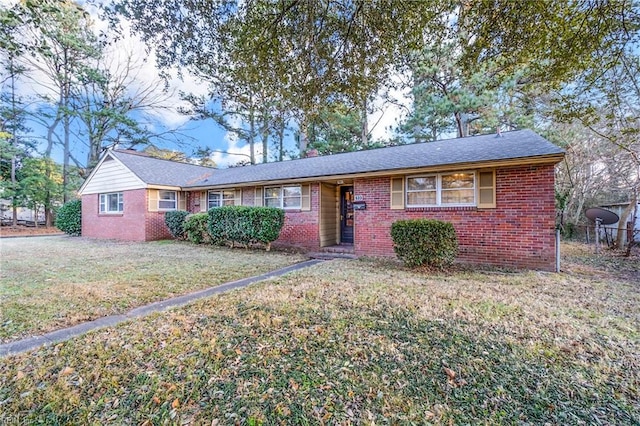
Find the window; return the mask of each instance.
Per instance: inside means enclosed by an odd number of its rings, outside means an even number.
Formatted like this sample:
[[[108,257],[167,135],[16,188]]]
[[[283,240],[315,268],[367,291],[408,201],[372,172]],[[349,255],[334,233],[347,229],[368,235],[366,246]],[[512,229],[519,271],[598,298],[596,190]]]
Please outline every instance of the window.
[[[160,190],[159,192],[158,205],[158,210],[177,210],[177,195],[176,191],[172,191]]]
[[[437,205],[437,176],[426,176],[424,177],[413,177],[407,179],[407,205]]]
[[[207,203],[208,209],[216,207],[231,205],[235,205],[235,190],[224,190],[222,191],[209,191],[208,194]]]
[[[123,213],[123,192],[114,193],[100,194],[100,201],[99,212],[103,214],[114,214]]]
[[[460,206],[475,205],[475,172],[459,172],[457,173],[438,174],[422,176],[407,177],[406,186],[406,203],[408,207],[443,206]]]
[[[475,203],[475,173],[455,173],[451,174],[441,175],[441,204],[471,205]]]
[[[264,189],[264,205],[270,207],[274,207],[286,209],[302,209],[302,190],[301,186],[283,186],[281,187],[268,187]]]

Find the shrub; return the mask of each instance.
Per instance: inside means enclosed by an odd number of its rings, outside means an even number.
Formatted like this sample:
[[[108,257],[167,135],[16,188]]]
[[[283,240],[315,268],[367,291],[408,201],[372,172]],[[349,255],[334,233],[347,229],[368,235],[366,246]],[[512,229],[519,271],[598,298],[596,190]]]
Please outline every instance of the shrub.
[[[81,219],[82,213],[81,204],[81,200],[77,199],[78,200],[73,200],[66,203],[58,209],[55,222],[56,227],[67,234],[74,236],[78,236],[81,235]]]
[[[229,244],[233,247],[236,243],[246,246],[257,243],[265,244],[268,252],[271,242],[277,239],[284,224],[284,211],[280,209],[269,207],[227,206],[209,209],[209,232],[213,243],[221,245]]]
[[[165,213],[165,223],[169,229],[172,236],[177,239],[184,239],[185,235],[184,230],[184,225],[186,218],[190,213],[186,211],[169,211]]]
[[[210,240],[208,229],[208,215],[205,211],[201,213],[192,214],[186,217],[183,227],[187,240],[196,244],[200,244]]]
[[[406,265],[411,267],[420,266],[427,266],[440,268],[451,265],[455,259],[458,249],[458,243],[455,229],[451,223],[436,220],[420,219],[413,220],[401,220],[393,223],[391,229],[391,236],[394,243],[394,250],[396,254]]]

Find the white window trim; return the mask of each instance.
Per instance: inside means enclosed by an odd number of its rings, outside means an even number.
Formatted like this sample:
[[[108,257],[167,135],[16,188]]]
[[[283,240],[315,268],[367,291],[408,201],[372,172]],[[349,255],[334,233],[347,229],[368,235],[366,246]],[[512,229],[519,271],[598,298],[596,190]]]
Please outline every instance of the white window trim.
[[[436,173],[406,176],[405,181],[405,204],[406,208],[442,207],[462,207],[477,206],[478,202],[477,191],[478,179],[478,175],[476,171],[452,171],[454,172]],[[442,189],[442,177],[444,176],[456,174],[456,173],[467,174],[472,174],[474,183],[473,188],[461,188],[473,191],[473,202],[469,203],[442,203],[442,192],[452,190],[450,189]],[[420,191],[412,191],[408,189],[409,185],[409,179],[420,178],[426,178],[429,177],[436,177],[436,204],[410,204],[408,194],[412,192],[422,192]]]
[[[267,198],[271,199],[275,199],[275,197],[267,197],[268,190],[277,188],[279,192],[278,199],[279,203],[278,208],[285,210],[302,210],[302,185],[283,185],[281,186],[273,186],[265,187],[263,193],[263,205],[267,207]],[[284,206],[284,188],[298,188],[300,193],[299,200],[299,204],[296,206]]]
[[[207,191],[207,195],[206,200],[207,210],[213,208],[229,205],[235,205],[235,190],[231,189],[226,190],[211,190]],[[215,206],[210,206],[210,199],[209,197],[213,194],[218,195],[219,205]],[[226,199],[224,198],[225,192],[230,193],[231,197]]]
[[[158,210],[161,211],[174,211],[178,209],[178,195],[177,191],[165,190],[159,190],[158,193]],[[163,193],[173,193],[174,197],[173,200],[163,199],[162,196]],[[173,201],[174,206],[172,207],[161,207],[160,204],[162,202],[170,202],[168,201]]]
[[[103,193],[99,194],[99,214],[122,214],[124,210],[124,201],[123,192],[114,192],[110,193]],[[118,209],[122,205],[122,210],[109,210],[109,206],[108,197],[114,195],[118,197]],[[102,200],[104,196],[104,201]],[[104,210],[102,209],[104,205]]]

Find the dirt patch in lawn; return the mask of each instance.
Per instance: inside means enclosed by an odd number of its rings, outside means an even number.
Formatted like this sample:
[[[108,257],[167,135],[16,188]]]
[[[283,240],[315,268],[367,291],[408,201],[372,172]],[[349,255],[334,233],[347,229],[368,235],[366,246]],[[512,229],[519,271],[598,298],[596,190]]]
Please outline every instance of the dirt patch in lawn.
[[[135,307],[239,279],[263,273],[304,260],[303,256],[285,253],[227,249],[210,246],[197,246],[185,242],[169,241],[139,243],[93,240],[75,237],[62,236],[2,240],[2,257],[0,264],[0,341],[6,342],[59,329],[104,316],[124,313]]]
[[[465,269],[444,273],[413,272],[396,264],[356,260],[330,261],[232,293],[215,296],[182,308],[93,333],[52,347],[8,358],[0,366],[0,420],[13,419],[20,423],[147,424],[636,424],[640,423],[640,284],[629,277],[640,265],[636,260],[615,267],[616,259],[590,258],[579,248],[564,260],[562,274]]]
[[[53,235],[57,235],[64,234],[60,230],[54,227],[46,227],[42,226],[36,227],[19,225],[17,226],[0,226],[0,238],[7,237],[25,237],[30,236]]]

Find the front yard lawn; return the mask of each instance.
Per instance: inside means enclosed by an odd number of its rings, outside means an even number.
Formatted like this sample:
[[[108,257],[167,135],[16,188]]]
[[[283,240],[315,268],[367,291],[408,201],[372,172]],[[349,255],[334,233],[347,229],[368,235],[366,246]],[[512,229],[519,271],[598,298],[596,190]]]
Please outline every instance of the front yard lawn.
[[[334,260],[181,308],[99,331],[52,347],[5,359],[0,366],[0,422],[62,424],[466,424],[640,424],[640,261],[623,260],[607,253],[596,261],[589,248],[575,245],[566,247],[563,274],[460,269],[447,273],[411,272],[395,264],[362,260]]]
[[[273,252],[230,250],[175,241],[139,243],[94,240],[68,237],[39,237],[0,240],[2,255],[0,261],[0,341],[5,342],[62,328],[105,316],[124,313],[135,307],[239,279],[260,274],[304,260],[300,255]]]

